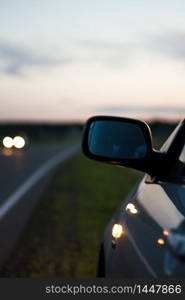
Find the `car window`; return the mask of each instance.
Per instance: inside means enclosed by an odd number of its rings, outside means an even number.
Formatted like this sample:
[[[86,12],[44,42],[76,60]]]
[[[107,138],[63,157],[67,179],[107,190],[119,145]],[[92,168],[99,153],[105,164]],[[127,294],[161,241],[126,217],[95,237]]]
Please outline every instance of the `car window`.
[[[183,163],[185,163],[185,144],[183,148],[183,149],[180,155],[179,160]]]
[[[171,169],[167,175],[168,179],[173,181],[173,180],[181,182],[185,180],[185,144],[184,144],[177,161],[176,161],[175,165],[173,165]]]
[[[179,180],[184,180],[185,176],[185,145],[184,145],[182,150],[179,156],[179,158],[175,166],[175,167],[172,172],[171,176],[177,178],[181,179]]]

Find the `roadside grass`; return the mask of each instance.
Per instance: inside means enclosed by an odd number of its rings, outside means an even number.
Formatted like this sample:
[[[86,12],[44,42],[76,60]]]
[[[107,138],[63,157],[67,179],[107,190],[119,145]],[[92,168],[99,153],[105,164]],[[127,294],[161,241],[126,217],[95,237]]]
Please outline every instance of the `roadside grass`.
[[[95,277],[101,236],[104,228],[112,216],[117,206],[135,184],[141,173],[130,169],[120,168],[104,164],[89,160],[80,154],[78,154],[65,164],[58,172],[50,185],[44,198],[36,209],[34,214],[16,248],[7,262],[0,270],[0,277],[63,277],[67,278],[72,277]]]

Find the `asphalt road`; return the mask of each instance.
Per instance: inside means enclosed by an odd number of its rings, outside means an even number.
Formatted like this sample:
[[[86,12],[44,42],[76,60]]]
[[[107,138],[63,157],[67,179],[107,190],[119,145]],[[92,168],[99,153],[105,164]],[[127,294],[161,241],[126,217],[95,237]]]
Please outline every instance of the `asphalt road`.
[[[7,151],[1,151],[0,156],[0,206],[5,202],[8,197],[15,192],[18,187],[22,184],[37,170],[45,163],[59,153],[63,153],[66,149],[71,147],[65,146],[61,144],[55,144],[35,145],[31,146],[27,149],[22,151],[20,150],[16,150],[11,152]]]
[[[49,182],[58,167],[72,156],[79,150],[79,146],[77,143],[65,144],[59,143],[53,144],[49,143],[47,144],[33,145],[22,151],[1,151],[0,154],[0,264],[4,263],[4,262],[11,252],[23,229],[34,209],[42,197],[44,192],[47,188]]]

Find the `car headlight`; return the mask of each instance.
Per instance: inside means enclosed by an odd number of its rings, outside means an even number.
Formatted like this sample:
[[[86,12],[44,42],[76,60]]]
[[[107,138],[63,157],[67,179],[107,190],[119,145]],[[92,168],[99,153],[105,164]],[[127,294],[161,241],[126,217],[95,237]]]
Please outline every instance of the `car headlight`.
[[[24,138],[20,136],[16,136],[15,138],[14,136],[13,143],[13,144],[15,148],[20,149],[24,147],[25,145],[25,139]]]
[[[14,143],[13,139],[11,137],[7,136],[5,137],[4,137],[3,141],[3,145],[4,147],[9,149],[13,147]]]

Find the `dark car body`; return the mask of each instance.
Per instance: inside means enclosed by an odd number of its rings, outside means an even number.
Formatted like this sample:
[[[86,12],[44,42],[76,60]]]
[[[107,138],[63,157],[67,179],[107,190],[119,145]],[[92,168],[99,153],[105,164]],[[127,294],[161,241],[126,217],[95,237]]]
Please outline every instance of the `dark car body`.
[[[185,119],[177,127],[159,151],[159,154],[163,154],[167,158],[166,162],[158,160],[157,170],[163,169],[154,175],[146,173],[140,182],[134,188],[125,200],[122,201],[116,212],[105,229],[102,240],[100,250],[98,270],[98,277],[139,277],[146,278],[151,277],[155,278],[174,277],[185,277],[185,163],[184,159],[185,155]],[[123,233],[119,238],[115,238],[111,233],[115,224],[121,225],[123,229]],[[129,209],[130,205],[135,209]]]

